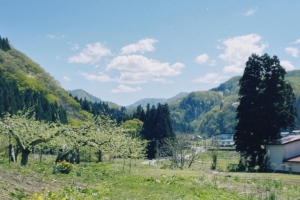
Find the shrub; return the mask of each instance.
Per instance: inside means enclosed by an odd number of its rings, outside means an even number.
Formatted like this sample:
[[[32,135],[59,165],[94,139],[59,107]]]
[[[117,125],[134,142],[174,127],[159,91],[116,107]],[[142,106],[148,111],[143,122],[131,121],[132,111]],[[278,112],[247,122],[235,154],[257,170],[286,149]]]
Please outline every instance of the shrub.
[[[53,174],[54,174],[58,173],[69,174],[74,167],[75,167],[74,164],[68,162],[64,160],[61,162],[56,162],[56,163],[53,167]]]

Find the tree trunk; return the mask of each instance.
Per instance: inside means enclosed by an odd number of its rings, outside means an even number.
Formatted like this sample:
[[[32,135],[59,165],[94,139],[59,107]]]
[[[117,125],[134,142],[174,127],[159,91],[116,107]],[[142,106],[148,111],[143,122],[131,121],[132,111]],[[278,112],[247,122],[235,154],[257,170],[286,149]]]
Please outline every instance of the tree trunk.
[[[27,148],[26,148],[22,151],[21,164],[23,166],[27,166],[28,164],[28,158],[30,153],[31,153],[29,149]]]
[[[15,153],[15,162],[18,162],[18,154],[20,153],[20,149],[17,145],[16,147],[15,150],[16,148]]]
[[[183,152],[184,154],[183,150],[179,151],[181,152],[180,157],[180,169],[183,169],[184,167],[184,160],[185,162],[184,158],[184,156]]]
[[[14,148],[12,144],[9,144],[9,162],[16,162],[15,153]]]
[[[132,156],[130,156],[130,166],[129,164],[130,168],[129,169],[129,173],[131,173],[132,163]]]
[[[125,170],[125,157],[123,157],[123,173]]]
[[[79,148],[76,149],[77,155],[76,164],[80,164],[81,160],[80,159],[80,152]]]
[[[191,157],[192,157],[189,163],[188,168],[190,168],[193,163],[196,156],[196,152],[194,152]]]
[[[59,151],[57,157],[55,161],[55,165],[56,164],[59,162],[63,161],[62,157],[63,157],[64,154],[63,149],[59,149]]]
[[[42,149],[40,149],[39,154],[39,158],[40,164],[42,161],[43,152]]]
[[[102,152],[99,148],[98,153],[98,162],[102,162]]]

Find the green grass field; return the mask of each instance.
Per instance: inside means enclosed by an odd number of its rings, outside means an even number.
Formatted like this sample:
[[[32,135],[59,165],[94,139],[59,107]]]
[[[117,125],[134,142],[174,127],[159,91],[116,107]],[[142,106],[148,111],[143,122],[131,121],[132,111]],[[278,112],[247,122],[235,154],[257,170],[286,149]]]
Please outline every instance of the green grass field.
[[[115,161],[106,161],[102,163],[90,162],[83,162],[75,167],[69,174],[53,173],[53,166],[54,156],[44,156],[41,164],[37,155],[30,155],[30,164],[26,167],[22,167],[17,163],[8,163],[6,158],[0,159],[0,199],[101,199],[207,199],[290,199],[300,199],[300,175],[295,175],[272,173],[231,173],[226,170],[227,165],[237,163],[238,157],[235,152],[219,152],[217,170],[212,172],[210,169],[211,159],[210,152],[206,152],[197,156],[196,161],[190,169],[169,169],[170,163],[168,160],[160,160],[152,165],[146,164],[142,164],[143,160],[132,161],[132,168],[129,174],[129,159],[124,164],[122,158]]]

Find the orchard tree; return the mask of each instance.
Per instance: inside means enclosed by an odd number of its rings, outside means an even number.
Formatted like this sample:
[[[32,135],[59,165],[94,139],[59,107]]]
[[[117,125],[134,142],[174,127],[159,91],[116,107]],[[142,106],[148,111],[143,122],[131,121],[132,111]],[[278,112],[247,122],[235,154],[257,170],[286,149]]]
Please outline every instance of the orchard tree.
[[[190,168],[197,154],[197,147],[195,147],[191,146],[190,140],[188,136],[189,135],[182,134],[178,134],[173,137],[165,138],[164,138],[160,147],[159,150],[162,155],[165,156],[169,157],[169,158],[171,162],[171,166],[169,167],[184,169],[185,163],[185,162],[189,160],[188,167]]]
[[[241,154],[241,161],[244,160],[245,167],[249,170],[253,170],[257,165],[261,171],[265,170],[265,159],[266,155],[265,144],[269,141],[280,138],[280,129],[293,128],[296,115],[296,109],[294,106],[295,97],[291,85],[285,81],[286,70],[280,65],[279,59],[275,56],[271,57],[266,54],[260,56],[253,54],[248,60],[242,77],[239,82],[240,89],[239,92],[239,104],[237,108],[237,124],[234,138],[236,149]]]
[[[127,135],[131,135],[133,139],[134,138],[141,138],[141,134],[143,126],[143,122],[138,119],[134,118],[135,119],[125,121],[121,126],[123,127]]]
[[[102,113],[90,119],[86,119],[83,125],[76,127],[71,127],[66,130],[67,134],[60,138],[62,140],[68,145],[68,151],[64,151],[58,159],[63,160],[67,156],[72,157],[69,162],[80,162],[80,148],[85,147],[92,148],[97,152],[98,158],[98,162],[102,162],[102,158],[104,154],[118,154],[114,156],[121,156],[122,158],[133,157],[140,157],[144,156],[145,142],[134,134],[132,128],[128,129],[123,126],[118,125],[115,120],[110,119],[108,115]],[[70,154],[71,149],[74,153]],[[143,126],[140,123],[139,126]]]
[[[67,146],[68,144],[68,148],[59,155],[57,159],[61,161],[69,157],[70,162],[74,163],[76,161],[78,164],[80,161],[80,148],[85,147],[91,148],[97,151],[98,157],[98,161],[101,162],[102,158],[103,151],[109,151],[112,149],[107,149],[107,144],[111,142],[113,137],[114,137],[118,134],[121,134],[122,132],[114,120],[111,120],[108,115],[102,114],[89,119],[86,119],[82,126],[74,127],[69,127],[68,132],[62,139]]]
[[[12,161],[16,161],[17,154],[19,149],[22,155],[21,158],[21,165],[27,166],[28,162],[28,157],[34,147],[43,143],[50,143],[52,139],[61,135],[64,131],[62,125],[58,124],[52,124],[46,123],[42,121],[36,121],[34,116],[29,117],[29,112],[25,113],[20,112],[15,115],[11,116],[10,114],[5,114],[3,118],[1,118],[0,125],[1,132],[9,137],[10,158]],[[17,147],[16,152],[14,150],[13,145],[14,143]],[[15,152],[14,156],[12,152]]]
[[[146,147],[148,142],[146,140],[142,140],[138,138],[135,138],[127,137],[128,141],[129,141],[127,146],[129,151],[128,157],[130,158],[130,167],[129,172],[131,172],[132,164],[132,159],[136,159],[134,160],[141,158],[145,158],[146,156]]]

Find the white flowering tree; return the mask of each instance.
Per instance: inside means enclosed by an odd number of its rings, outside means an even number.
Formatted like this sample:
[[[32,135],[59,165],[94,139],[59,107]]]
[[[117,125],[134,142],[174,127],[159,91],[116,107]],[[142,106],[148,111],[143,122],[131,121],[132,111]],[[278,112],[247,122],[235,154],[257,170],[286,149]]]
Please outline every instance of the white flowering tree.
[[[122,126],[119,126],[115,121],[111,119],[105,113],[100,115],[86,120],[82,126],[78,127],[72,127],[65,131],[67,134],[63,135],[60,139],[64,141],[69,147],[73,147],[76,151],[79,157],[79,149],[83,147],[93,148],[97,152],[98,156],[98,162],[101,162],[103,154],[108,154],[125,158],[129,157],[131,155],[134,157],[143,157],[145,149],[145,142],[137,138],[132,138],[132,136],[127,134],[127,129]],[[79,159],[78,157],[77,163]]]
[[[5,114],[3,118],[0,121],[0,125],[1,133],[11,138],[9,146],[10,148],[10,156],[12,161],[16,161],[16,157],[14,157],[13,148],[13,144],[17,145],[18,150],[20,150],[22,155],[21,158],[21,165],[28,165],[28,157],[31,152],[33,147],[42,143],[46,143],[50,144],[51,140],[56,137],[60,135],[64,130],[62,125],[58,124],[53,124],[46,123],[42,121],[36,121],[33,116],[29,117],[29,113],[22,114],[21,111],[15,115],[11,116],[10,114]]]
[[[82,126],[76,127],[72,127],[69,125],[64,125],[57,123],[48,123],[41,121],[36,121],[32,115],[30,118],[28,113],[22,114],[20,111],[18,114],[13,116],[6,114],[0,121],[0,125],[1,137],[6,137],[11,138],[9,146],[10,148],[10,156],[12,161],[16,161],[13,147],[15,144],[22,154],[21,165],[28,165],[28,157],[34,147],[41,149],[59,147],[62,149],[57,158],[56,162],[65,160],[74,163],[80,163],[80,148],[84,147],[96,149],[98,154],[98,161],[102,161],[102,155],[116,152],[123,158],[136,158],[143,157],[145,153],[145,145],[146,143],[138,138],[132,138],[132,136],[125,134],[127,130],[118,125],[115,121],[110,119],[108,115],[102,115],[86,120]]]

